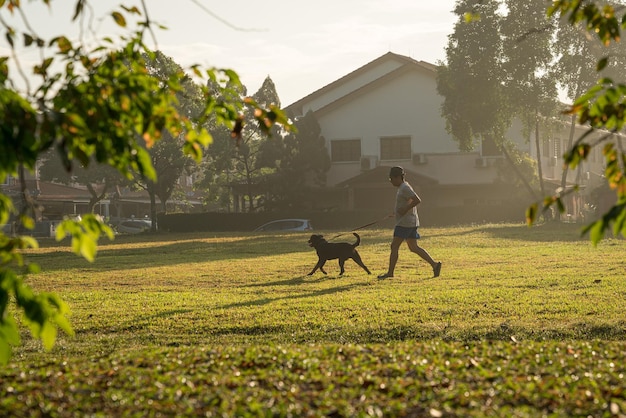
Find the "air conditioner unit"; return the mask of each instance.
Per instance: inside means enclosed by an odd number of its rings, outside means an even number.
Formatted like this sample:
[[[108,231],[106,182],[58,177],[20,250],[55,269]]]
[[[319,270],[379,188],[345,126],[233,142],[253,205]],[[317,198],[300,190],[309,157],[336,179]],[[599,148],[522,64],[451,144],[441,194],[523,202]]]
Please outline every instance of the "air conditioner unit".
[[[413,154],[413,164],[415,165],[419,165],[426,164],[428,161],[427,157],[425,154],[421,153],[415,153],[417,154]]]
[[[365,156],[361,157],[361,170],[364,171],[372,169],[378,166],[378,158],[375,156]]]
[[[486,158],[480,157],[475,160],[475,166],[479,168],[483,168],[488,166],[488,163]]]

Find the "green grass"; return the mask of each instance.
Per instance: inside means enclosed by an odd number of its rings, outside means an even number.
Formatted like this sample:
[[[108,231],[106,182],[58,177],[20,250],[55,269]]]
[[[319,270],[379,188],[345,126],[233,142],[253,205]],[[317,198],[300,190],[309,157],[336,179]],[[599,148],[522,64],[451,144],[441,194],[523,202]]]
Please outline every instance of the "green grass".
[[[374,274],[370,276],[349,260],[343,278],[335,261],[327,263],[328,275],[306,276],[317,260],[305,233],[275,234],[210,234],[119,236],[112,242],[102,242],[96,262],[90,264],[74,256],[65,243],[45,242],[28,256],[42,267],[42,273],[27,278],[32,288],[59,293],[71,307],[75,337],[60,335],[54,349],[48,353],[26,333],[10,364],[0,369],[0,394],[0,415],[31,416],[248,416],[542,416],[609,416],[626,413],[626,318],[624,314],[626,247],[623,240],[609,239],[594,248],[576,225],[486,225],[449,228],[423,228],[421,243],[443,266],[441,278],[433,279],[431,267],[402,247],[395,278],[381,281],[375,277],[386,270],[391,231],[387,230],[361,230],[361,257]],[[349,233],[334,241],[354,241]],[[321,231],[330,239],[338,231]]]

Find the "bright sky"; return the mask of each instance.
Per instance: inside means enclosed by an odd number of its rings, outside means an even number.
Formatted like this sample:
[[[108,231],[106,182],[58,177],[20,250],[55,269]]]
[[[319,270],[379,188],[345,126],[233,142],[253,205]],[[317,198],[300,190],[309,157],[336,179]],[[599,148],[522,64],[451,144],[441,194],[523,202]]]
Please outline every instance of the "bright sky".
[[[232,68],[238,73],[249,94],[254,93],[268,74],[274,82],[283,106],[290,104],[345,75],[388,52],[392,52],[433,63],[444,60],[447,37],[452,31],[455,17],[452,13],[455,0],[319,0],[305,3],[297,0],[277,0],[230,2],[207,0],[147,0],[151,19],[168,27],[167,31],[156,31],[158,47],[183,67],[196,63],[205,67]],[[52,12],[39,6],[31,22],[41,37],[67,33],[75,0],[52,0]],[[119,4],[138,4],[137,0],[95,0],[97,19]],[[103,21],[96,19],[95,24],[101,32],[111,29],[107,19]],[[0,54],[6,54],[6,39],[0,39]]]

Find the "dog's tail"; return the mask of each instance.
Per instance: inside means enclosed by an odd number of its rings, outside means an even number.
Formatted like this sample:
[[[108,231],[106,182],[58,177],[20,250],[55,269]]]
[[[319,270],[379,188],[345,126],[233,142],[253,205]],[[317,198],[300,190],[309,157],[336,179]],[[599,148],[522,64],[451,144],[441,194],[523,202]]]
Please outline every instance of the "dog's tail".
[[[353,245],[352,243],[353,248],[357,248],[355,247],[359,246],[360,242],[360,237],[357,233],[353,233],[353,234],[356,238],[356,241]]]

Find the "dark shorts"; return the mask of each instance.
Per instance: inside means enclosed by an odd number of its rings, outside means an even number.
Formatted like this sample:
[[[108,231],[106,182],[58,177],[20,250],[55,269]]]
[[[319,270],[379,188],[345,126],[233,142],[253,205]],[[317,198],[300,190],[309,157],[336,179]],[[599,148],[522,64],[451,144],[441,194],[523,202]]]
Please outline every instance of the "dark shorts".
[[[408,227],[396,226],[394,229],[394,237],[399,237],[405,239],[419,239],[420,237],[419,233],[417,231],[418,227]]]

